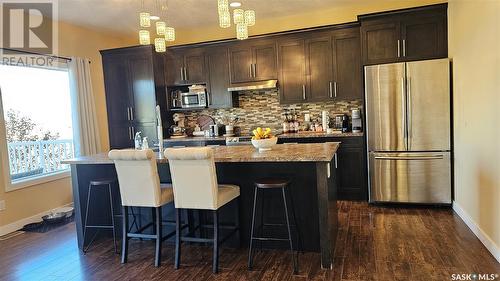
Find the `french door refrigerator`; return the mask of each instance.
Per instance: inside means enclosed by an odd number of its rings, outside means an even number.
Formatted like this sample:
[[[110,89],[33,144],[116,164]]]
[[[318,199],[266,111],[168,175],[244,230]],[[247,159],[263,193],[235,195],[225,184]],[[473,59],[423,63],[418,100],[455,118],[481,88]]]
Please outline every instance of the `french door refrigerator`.
[[[367,119],[367,136],[370,202],[385,202],[451,204],[451,153],[450,76],[448,59],[432,60],[365,66],[365,87]]]

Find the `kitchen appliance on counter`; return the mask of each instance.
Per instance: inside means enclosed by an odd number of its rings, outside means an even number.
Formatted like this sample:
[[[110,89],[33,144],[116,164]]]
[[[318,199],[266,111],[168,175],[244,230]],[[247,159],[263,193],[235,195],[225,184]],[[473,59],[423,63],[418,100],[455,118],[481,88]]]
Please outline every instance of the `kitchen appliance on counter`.
[[[173,118],[174,124],[169,129],[169,131],[171,138],[182,138],[187,136],[185,132],[186,131],[185,124],[185,115],[182,113],[177,112],[173,114]]]
[[[365,88],[367,123],[368,168],[369,172],[370,202],[391,202],[437,204],[451,204],[451,166],[450,83],[449,59],[432,60],[365,66]]]
[[[190,90],[187,92],[181,92],[177,94],[180,98],[180,104],[182,108],[206,108],[208,105],[208,98],[206,88],[204,85],[193,85],[187,88]]]
[[[250,136],[242,136],[238,137],[227,137],[226,140],[226,146],[231,146],[248,145],[252,145],[251,141],[252,137]]]
[[[361,133],[362,131],[362,125],[361,112],[359,108],[354,108],[356,109],[352,109],[351,114],[352,132],[355,133]]]

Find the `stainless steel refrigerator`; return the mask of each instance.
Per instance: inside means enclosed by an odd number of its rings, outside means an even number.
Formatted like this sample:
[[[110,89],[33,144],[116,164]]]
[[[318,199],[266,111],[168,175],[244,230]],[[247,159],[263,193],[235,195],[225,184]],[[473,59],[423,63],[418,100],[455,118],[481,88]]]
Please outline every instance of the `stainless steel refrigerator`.
[[[448,59],[431,60],[368,66],[365,67],[365,86],[367,121],[367,135],[370,202],[433,203],[451,204],[451,155],[450,72]]]

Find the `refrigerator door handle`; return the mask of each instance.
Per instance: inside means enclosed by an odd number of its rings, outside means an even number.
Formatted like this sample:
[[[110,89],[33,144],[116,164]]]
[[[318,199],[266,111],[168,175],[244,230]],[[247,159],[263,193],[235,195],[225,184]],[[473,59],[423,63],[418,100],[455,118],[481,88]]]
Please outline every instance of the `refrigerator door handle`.
[[[406,103],[405,86],[405,79],[403,76],[401,79],[401,95],[402,105],[402,127],[404,139],[405,150],[408,150],[408,146],[407,121]]]
[[[408,141],[408,149],[411,150],[412,129],[412,104],[411,85],[411,78],[409,77],[407,77],[407,112],[407,119],[408,119],[407,123],[408,123],[407,131],[408,137],[407,135]]]
[[[444,159],[444,155],[430,155],[428,156],[375,156],[374,158],[377,160],[437,160]]]

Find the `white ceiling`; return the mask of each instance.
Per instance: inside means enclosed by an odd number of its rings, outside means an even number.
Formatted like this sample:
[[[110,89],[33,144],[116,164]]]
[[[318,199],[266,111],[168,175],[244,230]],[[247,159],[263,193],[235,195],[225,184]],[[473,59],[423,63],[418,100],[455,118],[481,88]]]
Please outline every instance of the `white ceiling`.
[[[63,0],[59,2],[59,20],[82,26],[93,28],[98,28],[130,35],[138,30],[138,14],[141,4],[141,0]],[[392,1],[390,0],[238,0],[243,4],[242,8],[247,9],[253,9],[256,11],[257,19],[268,18],[278,16],[291,15],[320,9],[324,7],[358,4],[373,1]],[[167,0],[167,12],[168,24],[178,28],[191,28],[200,26],[217,25],[217,0]],[[157,0],[144,0],[147,7],[151,10]]]

